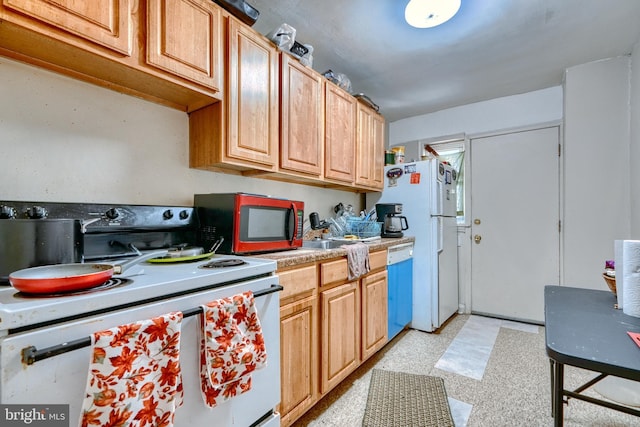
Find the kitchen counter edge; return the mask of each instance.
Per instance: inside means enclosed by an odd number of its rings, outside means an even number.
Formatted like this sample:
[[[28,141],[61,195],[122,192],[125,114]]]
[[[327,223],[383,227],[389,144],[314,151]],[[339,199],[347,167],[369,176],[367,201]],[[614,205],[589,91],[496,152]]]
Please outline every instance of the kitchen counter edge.
[[[310,263],[329,260],[346,256],[347,252],[344,248],[324,249],[297,248],[299,249],[255,255],[258,257],[277,261],[277,270],[281,270],[287,268]],[[404,237],[400,238],[386,238],[370,243],[366,243],[369,247],[369,252],[372,252],[385,249],[392,246],[405,243],[415,242],[415,237]]]

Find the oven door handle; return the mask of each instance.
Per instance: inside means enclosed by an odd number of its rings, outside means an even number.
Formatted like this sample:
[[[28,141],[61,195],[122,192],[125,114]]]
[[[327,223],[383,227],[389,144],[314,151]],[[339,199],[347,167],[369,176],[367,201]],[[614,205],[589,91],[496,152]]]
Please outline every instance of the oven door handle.
[[[91,337],[82,338],[49,347],[39,350],[34,346],[24,347],[21,352],[22,356],[22,363],[26,365],[32,365],[36,362],[42,360],[82,348],[90,346],[92,342]],[[280,285],[272,285],[268,288],[261,289],[253,293],[254,298],[264,296],[273,293],[282,291],[284,288]],[[182,311],[184,317],[189,317],[203,312],[202,307],[196,307]]]

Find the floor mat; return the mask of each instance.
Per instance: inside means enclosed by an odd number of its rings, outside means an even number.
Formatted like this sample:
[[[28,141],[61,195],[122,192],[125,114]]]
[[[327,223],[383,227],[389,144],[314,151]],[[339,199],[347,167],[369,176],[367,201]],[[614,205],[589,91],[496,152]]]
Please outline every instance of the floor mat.
[[[387,427],[391,426],[424,427],[455,427],[451,414],[444,385],[444,380],[440,377],[404,373],[377,369],[373,369],[364,417],[363,418],[362,427]]]

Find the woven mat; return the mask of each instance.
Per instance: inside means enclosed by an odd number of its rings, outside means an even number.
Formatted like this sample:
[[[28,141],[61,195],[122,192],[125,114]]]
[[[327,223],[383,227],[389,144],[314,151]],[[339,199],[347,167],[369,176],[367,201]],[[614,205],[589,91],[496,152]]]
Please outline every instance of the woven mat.
[[[451,414],[444,385],[444,380],[440,377],[436,377],[373,369],[362,427],[393,427],[397,426],[410,427],[455,427]]]

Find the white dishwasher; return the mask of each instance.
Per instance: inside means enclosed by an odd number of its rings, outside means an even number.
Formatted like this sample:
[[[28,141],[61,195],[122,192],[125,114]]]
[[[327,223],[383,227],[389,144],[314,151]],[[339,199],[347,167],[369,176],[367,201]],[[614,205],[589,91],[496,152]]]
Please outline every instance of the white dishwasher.
[[[392,339],[410,323],[412,319],[413,266],[413,243],[410,242],[388,247],[387,267],[388,275],[388,340]]]

